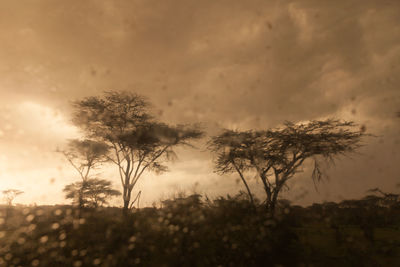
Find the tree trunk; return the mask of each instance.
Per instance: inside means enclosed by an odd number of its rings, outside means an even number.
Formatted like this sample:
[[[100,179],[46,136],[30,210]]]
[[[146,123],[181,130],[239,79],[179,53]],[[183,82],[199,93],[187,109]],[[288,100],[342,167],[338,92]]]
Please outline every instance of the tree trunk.
[[[123,204],[124,202],[123,209],[123,214],[126,215],[128,214],[130,200],[130,196],[128,187],[125,183],[123,186]]]
[[[123,214],[124,215],[126,216],[127,214],[128,216],[129,208],[130,199],[126,199],[124,198]]]
[[[255,207],[255,205],[253,197],[251,192],[247,183],[244,179],[244,178],[241,177],[243,182],[245,186],[250,199],[250,201],[253,207]]]
[[[270,212],[272,219],[275,215],[275,212],[277,201],[278,196],[280,191],[282,187],[282,185],[278,185],[273,191],[272,194],[272,198],[270,202]]]
[[[84,185],[82,182],[82,185],[78,193],[78,204],[80,211],[83,207],[83,189]]]
[[[269,211],[272,218],[274,218],[275,214],[276,202],[277,204],[278,191],[274,191],[272,197],[272,198],[270,202]]]
[[[264,189],[266,193],[267,197],[266,202],[266,207],[268,212],[270,211],[270,207],[272,199],[272,193],[270,187],[269,188],[265,180],[262,178],[263,183],[264,185]]]
[[[123,187],[123,204],[124,202],[123,211],[123,215],[127,215],[128,214],[130,198],[129,189],[129,174],[130,162],[128,161],[126,169],[124,172],[125,180],[124,178]]]
[[[238,172],[241,179],[245,186],[250,199],[250,201],[254,209],[255,209],[256,206],[255,205],[253,197],[249,187],[241,171],[240,170],[232,160],[232,163],[236,170]]]
[[[124,202],[123,213],[125,216],[128,214],[129,210],[129,206],[131,197],[130,182],[130,172],[131,164],[130,157],[128,156],[126,157],[127,165],[125,171],[124,170],[125,180],[123,186],[123,198]]]
[[[131,192],[132,190],[128,188],[125,188],[124,186],[124,199],[123,214],[126,215],[129,213],[130,208],[131,196]]]
[[[82,185],[78,192],[78,213],[77,215],[79,219],[81,218],[83,210],[84,203],[83,194],[84,188],[86,185],[86,181],[84,180],[82,180]]]

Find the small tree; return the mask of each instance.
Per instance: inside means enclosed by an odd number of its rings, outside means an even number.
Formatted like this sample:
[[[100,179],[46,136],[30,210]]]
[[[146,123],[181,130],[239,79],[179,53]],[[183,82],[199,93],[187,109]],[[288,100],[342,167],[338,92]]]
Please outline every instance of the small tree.
[[[364,200],[370,200],[372,203],[374,199],[377,205],[388,207],[394,207],[399,205],[400,201],[400,194],[390,193],[384,192],[380,189],[378,188],[374,188],[367,191],[370,193],[374,193],[374,195],[369,195],[364,198]]]
[[[3,197],[7,204],[7,205],[11,207],[12,205],[13,200],[19,195],[24,193],[23,191],[15,189],[7,189],[2,191]]]
[[[243,173],[250,171],[255,172],[262,182],[266,197],[266,206],[273,217],[279,193],[295,175],[306,159],[314,159],[314,169],[311,176],[316,181],[320,180],[323,175],[319,162],[320,157],[325,160],[333,161],[334,157],[340,155],[355,151],[360,145],[361,138],[365,135],[363,129],[355,130],[356,125],[352,122],[343,122],[338,120],[328,119],[323,121],[313,121],[295,124],[287,121],[282,128],[257,131],[240,131],[225,130],[222,134],[212,137],[208,144],[210,150],[216,154],[215,167],[216,172],[222,174],[226,173],[237,172],[242,180],[252,201],[251,192]]]
[[[107,200],[112,197],[122,195],[119,191],[112,188],[111,182],[103,179],[92,178],[81,182],[78,182],[67,185],[63,190],[66,194],[66,199],[72,199],[74,203],[78,203],[84,207],[84,206],[97,208],[104,205],[108,203]]]
[[[78,195],[78,199],[77,203],[79,207],[83,207],[83,188],[90,176],[90,172],[101,164],[108,160],[107,154],[109,150],[108,146],[104,143],[86,139],[82,140],[73,139],[69,141],[65,150],[59,150],[79,174],[82,181],[80,184],[81,185],[81,189],[77,191]]]
[[[173,148],[179,145],[189,145],[189,141],[202,137],[202,132],[196,127],[191,127],[182,125],[172,126],[155,121],[149,113],[149,103],[142,97],[136,94],[127,92],[107,92],[101,97],[89,97],[74,103],[75,110],[74,119],[75,124],[83,130],[88,137],[107,143],[111,148],[113,156],[108,157],[118,168],[123,191],[122,195],[124,206],[123,210],[125,214],[132,206],[131,197],[132,191],[139,179],[145,171],[152,171],[159,173],[166,171],[167,167],[162,162],[171,159],[174,155]]]

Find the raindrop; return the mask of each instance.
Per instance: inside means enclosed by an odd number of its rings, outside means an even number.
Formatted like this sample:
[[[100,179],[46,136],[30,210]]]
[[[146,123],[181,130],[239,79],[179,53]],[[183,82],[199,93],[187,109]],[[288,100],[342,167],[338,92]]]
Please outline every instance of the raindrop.
[[[27,232],[30,232],[36,229],[36,225],[35,224],[31,224],[29,225],[27,230],[29,231]]]
[[[29,223],[30,222],[35,218],[35,216],[31,214],[27,216],[26,219]]]
[[[42,243],[46,243],[48,241],[48,237],[46,234],[44,237],[43,235],[40,239],[41,244]]]
[[[60,216],[62,214],[62,210],[60,209],[58,209],[54,211],[54,213],[56,216]]]
[[[55,230],[59,228],[60,227],[59,223],[53,223],[52,225],[52,229]]]
[[[59,236],[59,240],[65,240],[66,238],[66,234],[65,233],[61,233]]]
[[[80,251],[79,254],[79,255],[83,257],[84,256],[87,254],[87,250],[85,249],[84,249]]]
[[[10,253],[8,253],[4,256],[5,260],[10,261],[12,258],[12,254]]]

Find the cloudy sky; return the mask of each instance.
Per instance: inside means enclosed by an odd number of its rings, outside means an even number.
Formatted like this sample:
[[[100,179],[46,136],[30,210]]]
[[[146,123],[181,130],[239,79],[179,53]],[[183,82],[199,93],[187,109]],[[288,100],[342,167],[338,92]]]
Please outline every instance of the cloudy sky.
[[[300,204],[362,197],[369,188],[379,187],[386,191],[399,192],[400,168],[400,1],[362,1],[206,0],[202,1],[190,0],[131,0],[86,0],[53,1],[49,0],[2,0],[0,4],[0,189],[17,188],[26,192],[15,202],[44,204],[65,203],[62,189],[64,185],[79,179],[65,160],[55,152],[57,147],[62,147],[67,139],[79,137],[80,132],[70,123],[71,101],[87,96],[100,94],[105,90],[124,90],[136,92],[149,98],[159,119],[169,123],[202,123],[210,136],[222,128],[242,129],[258,129],[274,127],[287,120],[298,121],[331,117],[356,121],[378,137],[365,139],[365,145],[357,154],[338,159],[335,166],[328,169],[329,178],[318,185],[318,193],[314,188],[307,165],[291,185],[291,191],[284,196]],[[197,149],[178,149],[178,160],[170,164],[170,172],[160,176],[146,175],[139,186],[146,204],[182,190],[195,190],[213,197],[243,189],[234,176],[219,176],[213,173],[211,157],[200,141]],[[115,182],[115,187],[119,188],[116,170],[111,166],[102,169],[102,176]],[[254,191],[261,192],[260,185],[252,178],[251,185]]]

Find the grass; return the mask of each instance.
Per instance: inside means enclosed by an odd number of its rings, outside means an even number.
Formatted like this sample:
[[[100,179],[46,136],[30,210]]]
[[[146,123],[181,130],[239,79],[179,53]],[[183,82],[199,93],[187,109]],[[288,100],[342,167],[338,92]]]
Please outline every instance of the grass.
[[[400,266],[400,231],[398,225],[392,223],[369,226],[373,233],[373,240],[369,239],[368,230],[362,223],[357,225],[351,218],[348,223],[341,218],[350,218],[337,213],[334,217],[321,216],[308,209],[281,213],[273,220],[268,217],[261,206],[254,212],[247,202],[239,199],[220,199],[211,203],[204,203],[195,198],[182,198],[166,202],[163,208],[146,208],[138,210],[126,217],[122,216],[121,210],[117,208],[88,209],[81,212],[70,206],[51,206],[0,208],[0,266],[169,266]],[[392,217],[397,215],[391,212]]]

